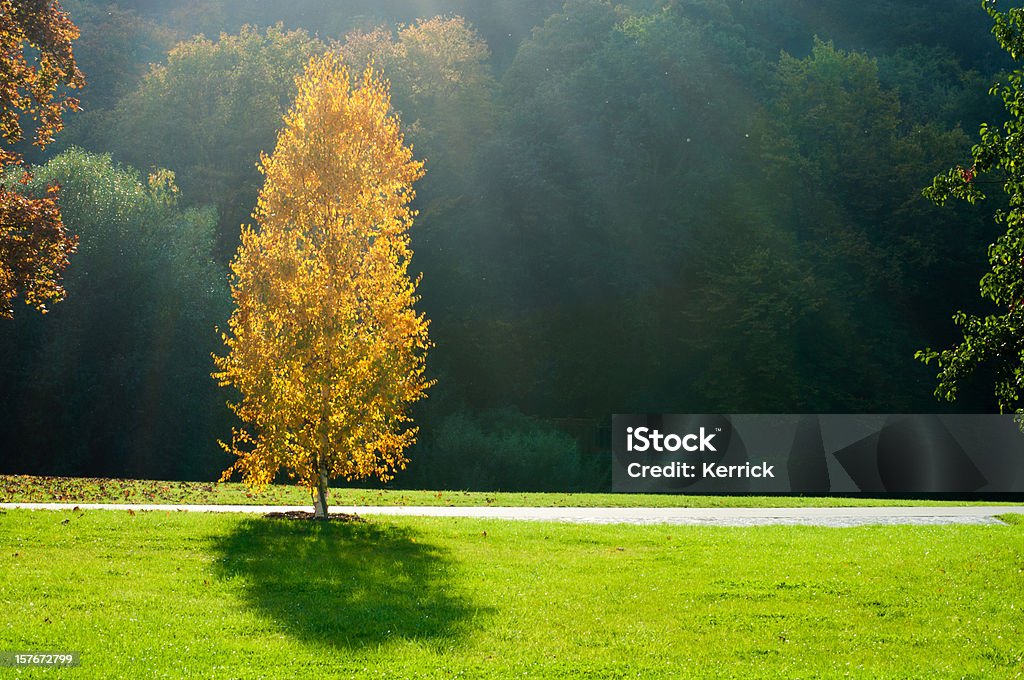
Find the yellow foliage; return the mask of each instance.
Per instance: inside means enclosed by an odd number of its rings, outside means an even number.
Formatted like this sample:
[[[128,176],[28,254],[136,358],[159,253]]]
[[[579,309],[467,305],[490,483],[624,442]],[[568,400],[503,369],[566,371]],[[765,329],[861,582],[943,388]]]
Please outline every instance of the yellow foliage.
[[[355,84],[337,56],[328,55],[311,59],[299,80],[296,102],[285,118],[273,154],[260,159],[265,182],[253,216],[259,228],[243,227],[240,247],[232,264],[232,293],[236,306],[224,338],[228,354],[214,357],[219,385],[236,387],[242,398],[230,406],[251,429],[237,429],[226,449],[239,457],[224,474],[224,479],[237,470],[252,487],[261,488],[283,467],[311,491],[333,477],[388,479],[407,462],[403,452],[417,436],[407,413],[409,405],[423,397],[431,382],[424,377],[428,321],[414,309],[417,283],[409,278],[412,184],[425,173],[406,145],[390,107],[388,84],[368,68]]]

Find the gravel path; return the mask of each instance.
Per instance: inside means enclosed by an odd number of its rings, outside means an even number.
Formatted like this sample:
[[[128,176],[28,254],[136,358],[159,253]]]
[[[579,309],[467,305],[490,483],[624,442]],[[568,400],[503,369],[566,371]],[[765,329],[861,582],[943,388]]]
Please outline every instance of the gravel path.
[[[1001,524],[996,515],[1024,512],[1024,505],[1001,506],[879,507],[823,508],[565,508],[543,507],[444,507],[422,506],[331,506],[329,512],[365,515],[447,517],[605,524],[664,524],[720,526],[801,525],[840,527],[885,524],[935,525],[956,524]],[[65,510],[76,508],[87,510],[226,512],[263,514],[272,512],[311,511],[311,506],[193,505],[65,503],[0,503],[0,509]]]

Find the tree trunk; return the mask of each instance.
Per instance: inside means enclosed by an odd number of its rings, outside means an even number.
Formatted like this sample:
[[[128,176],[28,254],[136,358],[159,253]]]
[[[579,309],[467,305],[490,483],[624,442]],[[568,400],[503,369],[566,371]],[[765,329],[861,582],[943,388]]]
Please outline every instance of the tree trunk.
[[[321,466],[319,473],[319,481],[317,489],[317,497],[314,502],[315,514],[315,519],[326,520],[328,515],[327,497],[328,479],[325,469]]]
[[[318,482],[317,491],[318,497],[315,502],[315,518],[321,520],[328,519],[327,493],[328,481],[326,459],[329,442],[328,431],[330,395],[328,386],[325,382],[321,387],[321,417],[320,450],[317,457],[318,471]]]

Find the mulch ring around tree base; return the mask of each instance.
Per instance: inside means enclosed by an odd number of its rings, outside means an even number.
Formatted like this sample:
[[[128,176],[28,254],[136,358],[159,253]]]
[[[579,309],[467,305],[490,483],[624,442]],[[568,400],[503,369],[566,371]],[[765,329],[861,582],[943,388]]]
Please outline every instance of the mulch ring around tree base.
[[[273,512],[263,515],[267,518],[298,520],[316,520],[314,512],[304,511],[288,511],[286,512]],[[365,522],[365,519],[355,514],[341,513],[329,513],[327,519],[331,521],[350,522]]]

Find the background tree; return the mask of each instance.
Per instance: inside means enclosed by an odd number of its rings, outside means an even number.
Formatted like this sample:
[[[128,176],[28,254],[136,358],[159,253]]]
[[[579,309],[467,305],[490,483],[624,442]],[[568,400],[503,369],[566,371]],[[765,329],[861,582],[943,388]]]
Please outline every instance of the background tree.
[[[243,228],[241,245],[232,264],[234,309],[225,338],[229,353],[215,359],[219,384],[236,387],[242,396],[231,408],[256,430],[236,429],[228,450],[239,457],[223,478],[237,470],[252,487],[264,486],[283,468],[313,493],[317,517],[326,518],[328,480],[334,477],[388,479],[407,463],[403,451],[415,441],[416,429],[409,427],[408,406],[423,397],[430,383],[424,376],[427,342],[427,320],[414,310],[416,284],[409,277],[412,184],[424,171],[403,141],[397,118],[389,114],[388,86],[368,68],[358,86],[350,88],[349,73],[336,56],[312,58],[298,84],[298,93],[272,155],[260,161],[266,178],[254,216],[260,229]]]
[[[211,479],[228,462],[215,445],[213,434],[231,423],[219,390],[209,381],[210,355],[220,340],[212,328],[226,319],[230,310],[225,269],[212,262],[216,222],[213,209],[181,209],[170,173],[156,171],[148,178],[105,157],[72,148],[35,169],[31,181],[18,189],[34,194],[55,183],[61,185],[60,209],[77,233],[79,248],[64,278],[69,298],[45,315],[20,315],[0,325],[0,410],[7,415],[0,430],[0,451],[11,470],[35,470],[41,474],[123,475],[169,479]]]
[[[32,144],[44,148],[63,127],[63,111],[78,109],[78,102],[61,88],[77,88],[85,83],[74,59],[72,44],[79,32],[56,0],[0,0],[0,136],[4,140],[0,150],[0,171],[19,162],[21,155],[11,147],[24,138],[23,117],[27,114],[34,126]],[[0,185],[0,318],[13,315],[12,300],[22,294],[27,303],[45,313],[47,303],[60,301],[64,295],[59,279],[74,248],[74,240],[67,235],[56,201],[57,187],[50,187],[33,198]]]
[[[75,94],[80,102],[81,110],[67,117],[65,130],[50,148],[58,152],[73,146],[99,151],[109,151],[111,138],[109,127],[119,125],[111,113],[125,97],[135,90],[154,64],[164,62],[168,52],[182,37],[173,30],[140,16],[137,12],[107,3],[94,3],[89,0],[61,0],[81,34],[74,45],[75,60],[82,71],[89,74],[88,82]]]
[[[348,34],[340,49],[347,65],[355,71],[360,71],[370,63],[387,77],[391,85],[392,105],[402,120],[404,129],[415,136],[419,153],[430,161],[431,173],[424,183],[431,184],[431,177],[438,176],[437,182],[445,182],[448,187],[421,187],[418,194],[422,203],[426,192],[430,203],[444,195],[448,197],[461,195],[469,182],[465,168],[474,162],[474,152],[480,140],[489,138],[495,132],[497,111],[495,100],[497,87],[489,62],[490,54],[487,45],[463,18],[438,16],[399,27],[395,34],[381,26],[368,33],[359,31]]]
[[[113,115],[94,122],[103,127],[90,133],[90,139],[108,149],[113,149],[117,158],[141,169],[156,166],[170,169],[180,178],[183,200],[188,205],[213,205],[218,209],[220,230],[219,249],[225,262],[237,246],[237,226],[246,218],[256,200],[260,179],[255,166],[261,149],[270,148],[282,116],[294,95],[294,76],[311,55],[323,49],[323,45],[303,31],[285,31],[280,25],[262,31],[247,25],[236,35],[222,34],[214,41],[201,35],[178,44],[168,53],[166,63],[153,66],[135,90],[122,99]]]
[[[964,383],[983,367],[990,371],[1000,412],[1024,413],[1024,156],[1020,146],[1024,131],[1024,71],[1019,67],[1007,76],[1005,85],[995,85],[990,93],[1000,95],[1009,118],[1000,126],[982,124],[980,131],[980,142],[973,147],[970,167],[957,166],[935,177],[931,186],[924,190],[926,196],[942,206],[951,198],[973,203],[986,198],[982,185],[985,177],[1002,186],[1009,207],[996,213],[995,220],[1006,229],[988,249],[990,269],[980,280],[980,292],[998,311],[981,316],[959,311],[952,318],[962,333],[962,341],[952,348],[939,351],[928,348],[915,355],[925,363],[935,362],[939,368],[936,397],[950,401],[956,400]],[[1000,46],[1019,64],[1024,57],[1024,8],[1013,8],[1005,12],[997,11],[995,0],[983,0],[983,6],[994,21],[993,32]]]
[[[391,103],[407,134],[416,140],[417,155],[429,162],[430,172],[417,186],[417,228],[412,236],[416,259],[413,268],[432,273],[419,290],[434,336],[456,337],[468,318],[476,314],[482,291],[492,285],[480,279],[481,271],[489,269],[492,263],[476,260],[484,255],[472,246],[496,226],[481,220],[479,206],[483,199],[478,180],[479,151],[498,129],[499,87],[492,73],[488,46],[462,17],[427,18],[392,30],[385,26],[349,33],[339,49],[351,71],[360,72],[371,62],[391,83]],[[449,373],[451,364],[466,352],[458,342],[439,346],[431,356],[434,373]],[[426,408],[442,407],[435,398]]]
[[[928,407],[928,376],[908,359],[921,335],[930,331],[948,282],[968,276],[957,249],[979,237],[980,221],[963,215],[942,215],[920,195],[920,185],[935,164],[949,162],[967,147],[966,135],[933,122],[901,124],[902,102],[898,91],[882,86],[877,60],[863,52],[841,50],[817,39],[809,55],[800,60],[783,53],[775,70],[774,94],[763,129],[764,186],[781,198],[770,201],[773,218],[796,238],[804,271],[814,272],[822,313],[811,326],[814,339],[786,375],[800,375],[798,391],[816,408],[909,412]]]

